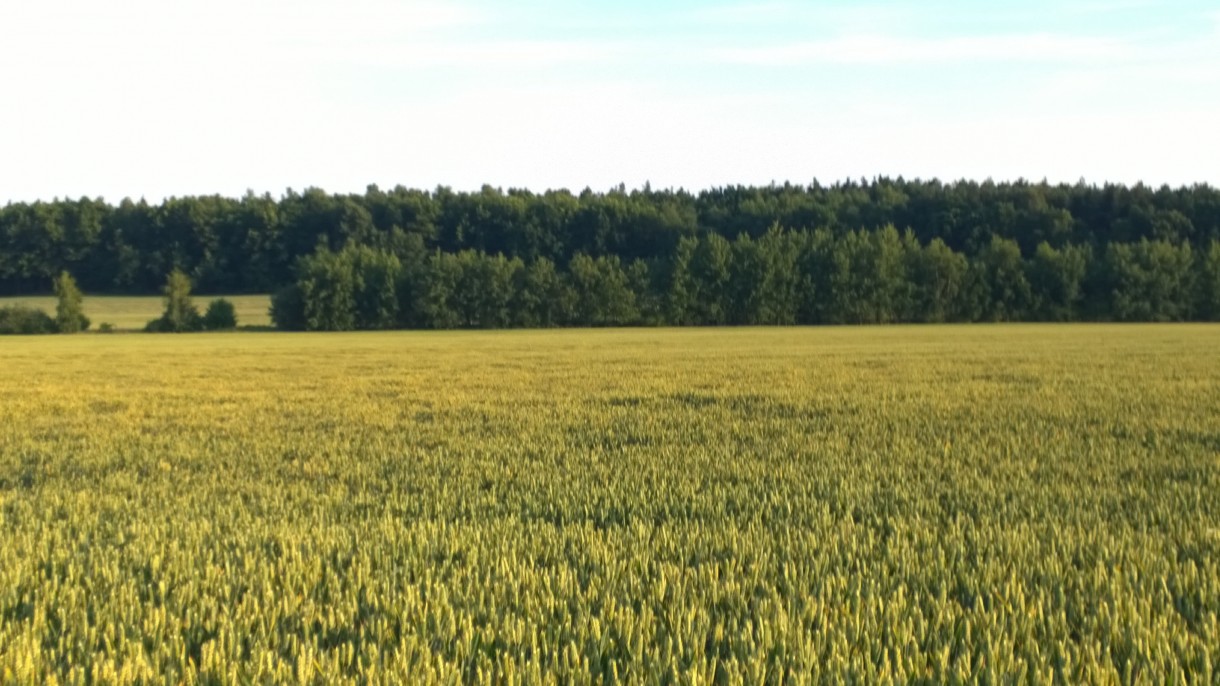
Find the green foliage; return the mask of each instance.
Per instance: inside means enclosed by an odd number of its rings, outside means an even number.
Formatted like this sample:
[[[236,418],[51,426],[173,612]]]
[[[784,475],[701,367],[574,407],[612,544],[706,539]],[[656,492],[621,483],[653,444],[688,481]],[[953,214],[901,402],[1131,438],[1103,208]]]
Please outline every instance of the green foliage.
[[[90,295],[82,302],[83,314],[92,322],[109,322],[117,331],[142,331],[151,319],[160,318],[164,311],[164,297],[136,295],[132,296]],[[265,326],[270,324],[268,310],[271,300],[270,295],[224,295],[233,304],[238,318],[243,325]],[[50,294],[39,296],[27,296],[11,298],[0,296],[0,305],[19,304],[43,310],[54,316],[57,298]]]
[[[1077,319],[1083,299],[1083,286],[1092,254],[1087,246],[1081,247],[1068,245],[1061,249],[1056,249],[1046,242],[1041,242],[1028,265],[1028,277],[1035,305],[1034,309],[1036,318],[1047,321],[1071,321]]]
[[[1220,236],[1220,189],[1204,185],[1183,188],[955,182],[879,178],[871,182],[712,188],[700,192],[614,189],[603,193],[484,188],[474,192],[369,187],[363,194],[329,194],[315,187],[272,196],[170,198],[158,204],[126,200],[114,206],[87,198],[11,204],[0,208],[0,294],[38,293],[63,270],[74,273],[88,293],[155,293],[172,267],[181,267],[204,293],[270,293],[296,279],[296,262],[322,245],[335,252],[353,243],[394,254],[405,266],[411,253],[475,251],[530,263],[542,257],[564,266],[575,253],[618,257],[625,266],[639,258],[652,266],[675,258],[683,239],[761,237],[775,224],[794,231],[828,230],[834,236],[895,226],[925,246],[935,238],[974,261],[995,235],[1018,242],[1022,254],[1030,257],[1043,241],[1058,251],[1069,244],[1093,246],[1100,258],[1110,242],[1137,243],[1142,239],[1189,243],[1199,253]],[[850,317],[874,320],[876,313],[865,307]]]
[[[628,276],[617,257],[592,257],[578,253],[570,262],[568,272],[575,296],[573,324],[584,326],[624,326],[638,323],[640,315]]]
[[[417,286],[412,294],[418,324],[424,328],[443,329],[452,329],[461,325],[461,319],[456,306],[456,290],[462,276],[463,267],[462,262],[458,255],[437,251],[429,257],[415,282]]]
[[[88,292],[153,292],[176,265],[205,293],[276,292],[293,283],[301,289],[282,317],[286,329],[363,329],[527,326],[581,323],[575,306],[601,297],[574,289],[569,266],[576,255],[618,260],[635,303],[621,305],[635,324],[798,324],[992,320],[1181,319],[1213,317],[1206,255],[1220,236],[1220,190],[1205,186],[1181,188],[916,181],[880,178],[872,182],[717,188],[695,193],[654,189],[535,193],[486,187],[472,193],[370,187],[362,194],[328,194],[314,187],[282,196],[172,198],[155,205],[127,200],[113,206],[90,199],[11,204],[0,209],[0,293],[38,293],[57,275],[70,270]],[[566,286],[551,288],[551,305],[536,300],[538,291],[526,292],[526,273],[536,264],[550,263]],[[1142,243],[1191,247],[1190,265],[1158,248],[1139,248]],[[153,325],[156,329],[189,330],[187,319]],[[1170,267],[1185,270],[1177,276],[1149,276]],[[341,257],[312,259],[319,247]],[[1175,290],[1174,295],[1140,291],[1143,287]]]
[[[694,320],[701,324],[718,325],[727,323],[731,306],[730,300],[731,296],[730,285],[733,256],[732,248],[729,242],[719,235],[711,234],[699,240],[691,255],[689,267],[693,288],[692,307]]]
[[[1220,490],[1216,488],[1220,327],[1099,325],[501,332],[301,336],[223,333],[185,346],[141,335],[90,343],[61,335],[1,344],[0,406],[0,682],[18,684],[986,684],[1214,684],[1220,667]]]
[[[860,324],[889,323],[903,319],[908,307],[905,247],[897,231],[892,226],[876,232],[855,231],[847,233],[834,242],[830,255],[832,270],[829,276],[829,310],[831,321],[838,323]]]
[[[835,238],[829,230],[819,229],[801,235],[798,241],[797,264],[798,275],[797,287],[798,309],[798,323],[814,324],[840,323],[835,320],[836,314],[833,310],[836,297],[833,291],[832,277],[837,271],[835,260]]]
[[[699,243],[698,239],[685,237],[680,240],[673,257],[668,263],[667,288],[664,294],[666,315],[669,323],[679,326],[695,324],[700,320],[696,307],[698,294],[691,268],[694,253]]]
[[[1105,261],[1106,284],[1110,297],[1110,312],[1115,319],[1121,321],[1182,321],[1192,317],[1195,295],[1193,252],[1189,244],[1176,245],[1166,241],[1149,241],[1145,239],[1137,243],[1127,244],[1111,243],[1106,252]]]
[[[921,249],[912,250],[908,255],[908,267],[912,296],[912,306],[916,320],[931,323],[958,321],[969,318],[964,295],[967,291],[970,268],[969,262],[965,256],[952,250],[938,237]]]
[[[353,289],[355,326],[360,329],[391,329],[397,326],[399,318],[399,308],[397,291],[402,269],[401,261],[393,254],[363,246],[350,246],[340,253],[341,259],[351,262],[351,274],[355,281]]]
[[[1033,292],[1027,277],[1019,245],[1013,240],[1005,239],[993,234],[989,243],[980,253],[974,265],[982,298],[983,318],[990,321],[1019,321],[1027,317],[1033,305]]]
[[[230,330],[237,328],[237,319],[236,310],[233,304],[224,298],[212,300],[203,317],[202,325],[205,330]]]
[[[463,251],[457,255],[457,277],[453,287],[452,300],[460,326],[466,328],[506,328],[512,321],[511,305],[514,299],[514,289],[518,279],[517,275],[524,267],[519,259],[508,260],[501,255],[488,255],[470,251]]]
[[[1198,280],[1200,297],[1198,312],[1212,321],[1220,321],[1220,240],[1211,242],[1206,251],[1199,253],[1200,276]]]
[[[0,335],[10,335],[14,334],[29,335],[54,333],[58,331],[57,322],[43,311],[20,305],[0,306]]]
[[[272,296],[269,314],[274,325],[279,329],[291,331],[302,331],[307,330],[308,326],[305,316],[304,296],[301,288],[298,284],[294,283],[280,289]]]
[[[552,261],[546,258],[539,258],[516,272],[517,280],[514,290],[514,298],[510,307],[515,319],[515,325],[529,328],[558,326],[570,322],[573,317],[574,299],[572,291]]]
[[[637,259],[626,265],[625,270],[628,286],[634,300],[637,312],[636,323],[640,325],[653,326],[664,324],[664,313],[665,305],[663,293],[657,280],[658,276],[651,267],[649,263],[641,259]]]
[[[74,279],[66,270],[56,278],[53,285],[57,301],[55,318],[57,330],[61,333],[77,333],[88,329],[91,321],[83,314],[83,296]]]
[[[191,280],[183,271],[175,269],[168,276],[163,290],[165,307],[162,317],[148,322],[145,331],[153,333],[179,333],[201,331],[204,327],[204,322],[191,297]]]
[[[351,253],[335,253],[323,246],[316,252],[300,260],[297,268],[298,278],[296,284],[300,291],[303,308],[303,319],[306,330],[337,331],[354,329],[358,320],[356,309],[357,277]]]
[[[474,250],[421,253],[419,241],[406,241],[398,254],[356,244],[335,253],[324,247],[298,263],[298,282],[274,297],[272,312],[279,328],[295,330],[502,328],[543,326],[872,324],[896,322],[1014,321],[1073,321],[1082,319],[1177,320],[1208,314],[1216,277],[1212,253],[1201,253],[1197,261],[1188,244],[1175,246],[1161,242],[1111,244],[1103,260],[1095,260],[1090,246],[1039,244],[1026,259],[1015,241],[992,236],[973,261],[937,238],[923,246],[912,232],[885,227],[877,231],[849,231],[838,237],[828,231],[788,231],[775,226],[757,238],[744,233],[732,242],[716,236],[679,239],[673,260],[621,262],[618,258],[576,254],[562,272],[546,257],[529,262]]]

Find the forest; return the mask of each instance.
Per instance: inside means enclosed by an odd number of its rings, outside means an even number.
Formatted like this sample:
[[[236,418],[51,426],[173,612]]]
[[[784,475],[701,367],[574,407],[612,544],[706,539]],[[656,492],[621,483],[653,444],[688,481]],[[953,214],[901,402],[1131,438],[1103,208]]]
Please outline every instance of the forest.
[[[317,188],[271,195],[182,197],[156,203],[87,199],[10,204],[0,209],[0,295],[44,293],[63,271],[72,273],[86,293],[158,293],[172,270],[182,270],[201,293],[274,293],[273,318],[284,329],[437,328],[582,325],[803,324],[966,321],[1173,321],[1220,318],[1220,191],[1206,185],[1179,188],[1111,185],[878,180],[806,186],[724,187],[693,193],[680,190],[531,191],[485,187],[477,192],[368,187],[364,194],[329,194]]]

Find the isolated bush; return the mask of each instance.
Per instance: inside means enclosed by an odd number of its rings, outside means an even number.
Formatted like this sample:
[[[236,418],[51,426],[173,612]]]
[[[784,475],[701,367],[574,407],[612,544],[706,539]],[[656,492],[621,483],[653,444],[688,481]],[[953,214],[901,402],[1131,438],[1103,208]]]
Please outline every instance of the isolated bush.
[[[162,333],[174,333],[198,331],[203,328],[204,322],[190,296],[191,284],[189,277],[180,270],[176,269],[169,274],[163,291],[165,296],[165,311],[160,318],[148,322],[145,328],[145,332]]]
[[[270,310],[271,319],[274,325],[281,330],[296,331],[305,330],[306,326],[304,310],[304,298],[300,287],[294,283],[279,290],[272,296]]]
[[[99,324],[98,331],[101,333],[114,333],[116,329],[114,324],[107,322],[103,322]]]
[[[65,270],[54,281],[53,286],[57,301],[55,322],[59,333],[76,333],[87,330],[90,325],[90,321],[83,313],[83,296],[73,277]]]
[[[55,320],[40,310],[20,305],[12,305],[5,307],[0,307],[0,334],[48,334],[57,332],[57,328]]]
[[[203,317],[203,328],[207,330],[223,330],[237,328],[237,319],[234,304],[223,298],[211,301]]]

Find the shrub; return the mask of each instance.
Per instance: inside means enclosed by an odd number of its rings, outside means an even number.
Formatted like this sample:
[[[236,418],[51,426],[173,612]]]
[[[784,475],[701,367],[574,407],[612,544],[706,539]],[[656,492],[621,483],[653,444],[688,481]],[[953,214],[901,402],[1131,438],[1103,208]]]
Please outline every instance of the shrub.
[[[90,325],[90,320],[83,314],[82,307],[83,296],[74,279],[68,272],[64,271],[54,281],[53,287],[57,299],[56,314],[55,318],[57,329],[60,333],[76,333],[87,330]]]
[[[271,320],[278,329],[291,331],[302,331],[306,329],[304,309],[304,298],[300,287],[294,283],[279,290],[272,296],[270,310]]]
[[[58,330],[54,319],[40,310],[20,305],[14,305],[0,308],[0,334],[18,334],[25,335],[54,333]]]
[[[210,303],[203,317],[203,329],[208,330],[217,330],[234,329],[237,325],[237,320],[234,304],[223,298],[214,300]]]
[[[116,329],[115,330],[115,325],[109,322],[103,322],[99,324],[98,331],[101,333],[114,333]]]
[[[190,296],[191,283],[189,277],[178,269],[169,274],[164,288],[165,300],[165,311],[160,318],[148,322],[144,331],[155,333],[174,333],[200,331],[204,325],[203,319],[194,305]]]

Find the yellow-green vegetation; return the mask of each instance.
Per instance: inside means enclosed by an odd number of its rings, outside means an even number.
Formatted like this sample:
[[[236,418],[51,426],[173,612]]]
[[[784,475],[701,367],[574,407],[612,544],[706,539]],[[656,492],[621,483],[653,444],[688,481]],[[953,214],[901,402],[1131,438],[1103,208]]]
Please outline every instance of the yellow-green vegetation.
[[[159,296],[101,296],[85,294],[83,302],[84,314],[92,320],[92,331],[96,331],[101,323],[110,323],[118,330],[143,330],[148,322],[161,316],[164,310],[164,299]],[[268,295],[235,295],[215,296],[195,294],[192,299],[202,313],[213,299],[223,297],[234,304],[239,326],[267,327],[271,325],[269,313],[270,299]],[[54,316],[56,311],[56,300],[54,296],[18,296],[14,297],[0,297],[0,306],[18,304],[40,309]]]
[[[1220,330],[1215,325],[959,327],[49,337],[5,340],[0,347],[0,677],[6,683],[842,683],[1215,683],[1220,669]]]

